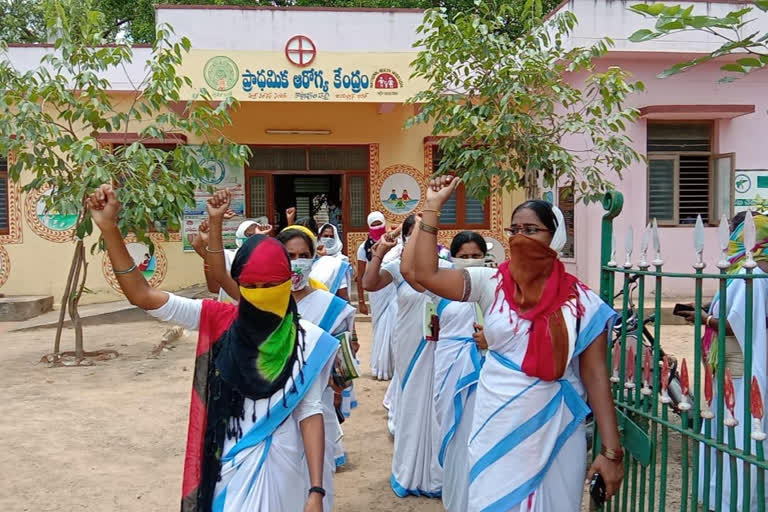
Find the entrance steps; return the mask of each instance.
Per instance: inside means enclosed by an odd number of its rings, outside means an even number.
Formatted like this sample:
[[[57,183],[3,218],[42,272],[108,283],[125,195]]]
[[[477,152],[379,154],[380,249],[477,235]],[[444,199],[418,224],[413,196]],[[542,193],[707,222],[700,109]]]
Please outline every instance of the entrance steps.
[[[54,304],[54,300],[53,296],[4,296],[0,295],[0,322],[22,322],[39,316],[52,311]]]

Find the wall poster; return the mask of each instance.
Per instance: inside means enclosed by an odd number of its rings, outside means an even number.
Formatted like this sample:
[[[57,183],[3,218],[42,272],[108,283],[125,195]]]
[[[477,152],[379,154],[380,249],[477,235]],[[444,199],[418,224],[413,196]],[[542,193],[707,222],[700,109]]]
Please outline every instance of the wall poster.
[[[183,249],[187,252],[194,250],[191,244],[192,237],[197,235],[200,223],[207,218],[206,202],[211,196],[207,189],[208,186],[212,186],[216,189],[229,188],[233,195],[231,208],[235,213],[235,217],[224,222],[223,231],[224,248],[235,249],[235,233],[239,225],[245,219],[245,178],[244,167],[233,166],[230,162],[222,160],[203,160],[201,156],[200,163],[211,171],[211,177],[202,184],[195,193],[195,205],[186,207],[182,221],[182,231]]]

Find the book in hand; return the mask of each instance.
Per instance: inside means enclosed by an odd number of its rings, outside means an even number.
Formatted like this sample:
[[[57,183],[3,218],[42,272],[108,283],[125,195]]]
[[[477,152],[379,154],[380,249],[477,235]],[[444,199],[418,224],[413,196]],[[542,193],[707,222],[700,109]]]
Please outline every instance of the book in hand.
[[[438,341],[439,337],[439,317],[437,314],[437,305],[433,302],[428,302],[425,307],[424,326],[424,338],[428,341]]]
[[[343,382],[348,382],[360,376],[360,368],[354,356],[351,346],[351,336],[349,332],[345,332],[336,336],[340,343],[340,348],[335,361],[333,371],[334,375],[334,379],[338,379]]]

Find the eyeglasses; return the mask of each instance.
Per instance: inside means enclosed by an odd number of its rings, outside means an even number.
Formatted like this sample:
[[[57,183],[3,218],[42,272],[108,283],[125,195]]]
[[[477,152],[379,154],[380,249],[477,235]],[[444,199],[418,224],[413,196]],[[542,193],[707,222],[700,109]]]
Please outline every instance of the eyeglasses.
[[[551,230],[534,225],[530,224],[526,224],[524,225],[515,225],[504,229],[505,233],[509,236],[514,236],[518,234],[523,234],[527,236],[534,236],[540,232],[551,232]]]

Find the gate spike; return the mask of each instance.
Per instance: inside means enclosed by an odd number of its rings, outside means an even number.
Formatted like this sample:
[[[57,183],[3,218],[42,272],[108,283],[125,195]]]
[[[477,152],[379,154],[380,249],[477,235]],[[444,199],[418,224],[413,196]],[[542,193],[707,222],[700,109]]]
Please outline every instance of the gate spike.
[[[631,269],[633,266],[631,261],[631,257],[633,250],[633,230],[632,225],[628,226],[625,238],[625,247],[626,259],[624,265],[624,269]]]
[[[678,404],[678,408],[685,411],[690,409],[691,405],[688,400],[689,388],[689,376],[687,366],[687,362],[685,358],[682,359],[680,374],[680,380],[682,395],[680,403]]]
[[[643,357],[643,385],[641,391],[642,394],[648,396],[652,394],[652,389],[650,388],[651,372],[651,354],[650,350],[643,349],[644,356]]]
[[[753,256],[753,252],[756,244],[756,231],[753,217],[751,211],[747,211],[744,222],[743,233],[744,246],[746,253],[746,261],[743,266],[748,269],[754,269],[756,266]]]
[[[730,368],[726,368],[725,372],[724,391],[724,399],[726,407],[729,413],[724,421],[725,425],[730,427],[734,427],[739,424],[735,416],[735,392],[732,378]]]
[[[721,254],[720,259],[716,266],[721,269],[727,269],[730,265],[728,259],[728,255],[730,236],[730,227],[728,219],[726,215],[722,214],[718,231],[719,246]]]
[[[643,233],[641,241],[641,259],[639,263],[639,268],[643,270],[647,269],[650,265],[647,261],[647,253],[649,245],[651,234],[651,225],[652,224],[648,223]]]
[[[668,357],[664,356],[662,359],[661,377],[661,403],[668,404],[672,401],[668,394],[668,387],[670,375],[670,367]]]
[[[713,397],[713,372],[711,364],[705,364],[705,379],[704,386],[705,406],[701,412],[701,417],[705,419],[713,419],[715,416],[711,408]]]
[[[756,376],[752,377],[750,397],[752,420],[752,427],[751,438],[757,441],[764,441],[767,437],[762,426],[762,420],[764,412],[763,407],[763,402],[760,387]]]
[[[652,232],[653,236],[653,242],[655,253],[655,258],[652,264],[658,267],[663,266],[663,261],[661,257],[661,249],[659,232],[657,219],[655,217],[653,220]]]
[[[626,379],[624,384],[626,389],[635,389],[634,377],[635,361],[634,362],[635,357],[634,346],[630,345],[628,350],[626,362]]]
[[[618,341],[614,343],[612,350],[612,374],[609,380],[613,383],[620,383],[620,377],[619,373],[620,369],[620,344]]]
[[[612,231],[611,236],[611,255],[610,260],[607,264],[608,266],[615,267],[617,264],[615,259],[616,253],[616,236],[615,231]]]
[[[694,247],[696,255],[696,262],[694,265],[694,269],[703,269],[705,266],[703,259],[704,243],[704,226],[700,213],[697,217],[694,229]]]

